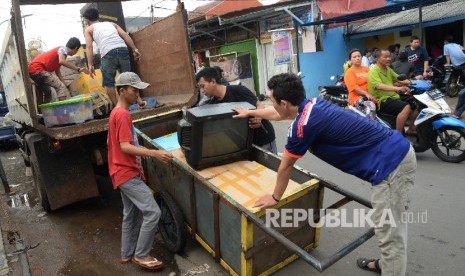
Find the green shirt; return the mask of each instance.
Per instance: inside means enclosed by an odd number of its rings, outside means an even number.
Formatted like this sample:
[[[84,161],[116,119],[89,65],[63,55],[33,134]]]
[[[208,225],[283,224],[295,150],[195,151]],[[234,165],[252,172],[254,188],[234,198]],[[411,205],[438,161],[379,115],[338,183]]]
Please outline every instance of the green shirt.
[[[394,86],[394,83],[397,82],[398,75],[388,66],[385,74],[378,65],[374,65],[368,72],[368,92],[375,97],[378,101],[378,108],[384,102],[389,99],[401,99],[398,93],[394,91],[390,91],[380,90],[375,87],[381,83],[387,85]]]

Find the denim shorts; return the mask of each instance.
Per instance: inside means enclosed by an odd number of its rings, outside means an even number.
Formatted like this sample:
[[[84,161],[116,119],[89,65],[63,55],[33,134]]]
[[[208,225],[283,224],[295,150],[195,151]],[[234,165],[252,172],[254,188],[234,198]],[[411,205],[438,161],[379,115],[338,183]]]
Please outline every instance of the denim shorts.
[[[102,85],[105,87],[115,87],[115,79],[117,69],[119,73],[126,72],[131,70],[129,51],[125,46],[120,48],[116,48],[111,50],[102,58],[101,63],[101,69],[103,78]]]

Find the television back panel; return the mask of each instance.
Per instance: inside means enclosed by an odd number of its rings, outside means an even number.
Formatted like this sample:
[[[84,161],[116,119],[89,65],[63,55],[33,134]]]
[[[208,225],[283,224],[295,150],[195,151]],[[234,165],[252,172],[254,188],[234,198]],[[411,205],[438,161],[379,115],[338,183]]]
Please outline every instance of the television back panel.
[[[256,107],[251,104],[247,102],[232,102],[228,103],[224,103],[205,105],[197,107],[192,108],[187,110],[187,114],[188,119],[194,119],[198,118],[203,120],[211,116],[220,116],[216,118],[224,117],[220,115],[224,115],[226,117],[231,117],[235,113],[232,109],[238,107],[246,109],[255,109]]]
[[[188,163],[195,169],[198,170],[213,166],[229,163],[234,161],[247,159],[252,143],[254,132],[248,125],[248,118],[233,119],[232,117],[235,113],[232,108],[239,107],[246,109],[255,109],[255,106],[247,102],[232,102],[230,103],[224,103],[207,105],[189,109],[186,113],[186,118],[178,122],[178,137],[179,143],[183,149]]]

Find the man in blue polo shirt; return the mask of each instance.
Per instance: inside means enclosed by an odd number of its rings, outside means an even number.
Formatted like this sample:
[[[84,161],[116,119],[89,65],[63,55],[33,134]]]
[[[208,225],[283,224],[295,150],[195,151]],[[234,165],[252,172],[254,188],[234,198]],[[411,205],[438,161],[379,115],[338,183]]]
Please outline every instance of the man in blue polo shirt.
[[[275,205],[280,199],[285,191],[289,181],[291,170],[296,161],[309,151],[319,158],[342,171],[358,177],[372,184],[371,201],[374,211],[372,218],[375,225],[375,232],[381,252],[381,259],[370,259],[362,258],[357,261],[358,266],[363,269],[378,272],[382,271],[383,275],[405,275],[407,262],[407,225],[402,220],[402,214],[408,209],[410,190],[414,183],[416,164],[415,153],[407,140],[399,132],[383,127],[379,124],[329,103],[320,99],[306,99],[304,87],[299,77],[291,74],[280,74],[271,78],[267,85],[271,92],[273,108],[251,110],[237,109],[235,117],[242,118],[253,116],[271,120],[294,119],[288,130],[288,139],[278,172],[274,193],[270,195],[265,195],[255,202],[254,207],[269,207]],[[382,214],[386,209],[391,211],[395,226],[388,223],[381,223]]]

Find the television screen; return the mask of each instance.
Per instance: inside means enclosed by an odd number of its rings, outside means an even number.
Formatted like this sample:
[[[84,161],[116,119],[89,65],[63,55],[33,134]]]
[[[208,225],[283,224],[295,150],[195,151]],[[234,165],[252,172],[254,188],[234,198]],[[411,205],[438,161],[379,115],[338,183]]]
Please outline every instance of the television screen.
[[[207,146],[202,147],[202,157],[206,158],[240,151],[247,146],[248,130],[248,125],[241,120],[230,118],[231,119],[225,118],[223,119],[213,120],[205,122],[204,127],[203,139],[202,144]]]
[[[253,130],[248,127],[248,118],[240,119],[231,118],[234,114],[233,107],[241,107],[249,109],[255,109],[254,106],[246,102],[235,102],[233,103],[225,103],[206,105],[189,109],[186,113],[184,118],[178,122],[178,140],[189,165],[196,169],[202,169],[208,167],[227,163],[242,159],[246,159],[253,140]]]

